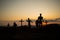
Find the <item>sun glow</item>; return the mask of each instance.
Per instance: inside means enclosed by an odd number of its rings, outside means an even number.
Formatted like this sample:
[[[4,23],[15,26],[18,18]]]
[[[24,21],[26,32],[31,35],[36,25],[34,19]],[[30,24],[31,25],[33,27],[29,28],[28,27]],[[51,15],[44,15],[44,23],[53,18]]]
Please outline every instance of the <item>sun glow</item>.
[[[60,8],[60,4],[59,6],[60,2],[59,0],[45,0],[47,1],[43,0],[22,0],[24,1],[20,0],[14,1],[16,0],[12,1],[7,1],[9,0],[6,1],[1,1],[1,7],[0,16],[0,20],[18,20],[23,19],[24,20],[28,18],[33,19],[37,19],[40,13],[42,13],[42,15],[44,18],[45,19],[51,19],[60,18],[60,10],[59,12]]]

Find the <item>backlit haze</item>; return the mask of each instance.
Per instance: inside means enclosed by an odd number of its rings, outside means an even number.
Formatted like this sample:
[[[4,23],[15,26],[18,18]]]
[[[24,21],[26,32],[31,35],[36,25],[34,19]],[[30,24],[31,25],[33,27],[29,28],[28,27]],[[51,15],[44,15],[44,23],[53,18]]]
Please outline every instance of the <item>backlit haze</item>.
[[[43,14],[41,15],[45,18],[43,19],[51,19],[60,18],[60,0],[0,0],[0,20],[18,20],[22,19],[25,20],[29,17],[31,19],[37,19],[37,18],[41,12]]]

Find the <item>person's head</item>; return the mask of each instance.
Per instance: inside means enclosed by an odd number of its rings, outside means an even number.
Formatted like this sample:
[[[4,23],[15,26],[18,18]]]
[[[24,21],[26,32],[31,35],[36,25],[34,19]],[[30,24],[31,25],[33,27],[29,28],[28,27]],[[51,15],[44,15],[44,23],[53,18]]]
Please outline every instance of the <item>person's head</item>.
[[[22,22],[22,19],[21,20]]]
[[[40,17],[42,15],[40,12]]]
[[[29,18],[28,19],[29,21]]]

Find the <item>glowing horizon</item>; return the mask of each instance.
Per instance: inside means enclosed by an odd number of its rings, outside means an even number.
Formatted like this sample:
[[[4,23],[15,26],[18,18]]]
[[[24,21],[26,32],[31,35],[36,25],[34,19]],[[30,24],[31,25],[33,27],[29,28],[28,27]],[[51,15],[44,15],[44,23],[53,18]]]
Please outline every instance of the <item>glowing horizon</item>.
[[[1,7],[0,14],[0,20],[18,20],[23,19],[24,20],[28,18],[33,19],[37,19],[37,18],[41,12],[43,14],[41,15],[45,18],[43,19],[51,19],[60,18],[60,0],[6,0],[8,1],[4,0],[3,1],[1,0],[1,5],[0,9]]]

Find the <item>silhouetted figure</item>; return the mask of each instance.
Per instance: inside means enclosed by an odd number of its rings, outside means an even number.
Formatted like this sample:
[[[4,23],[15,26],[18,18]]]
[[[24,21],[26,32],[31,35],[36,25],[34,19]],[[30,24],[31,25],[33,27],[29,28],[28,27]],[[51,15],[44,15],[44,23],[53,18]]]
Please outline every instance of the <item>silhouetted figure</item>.
[[[8,27],[10,26],[8,22],[7,28]]]
[[[13,26],[16,27],[17,27],[17,25],[14,21]]]
[[[45,20],[46,26],[47,24],[47,22],[49,21]]]
[[[37,29],[38,27],[38,20],[36,20],[36,23],[35,21],[36,24]]]
[[[42,24],[43,18],[41,12],[40,15],[38,18],[38,25],[41,26],[42,26]]]
[[[22,26],[22,22],[24,22],[22,19],[18,22],[21,22],[21,26]]]
[[[28,21],[28,26],[31,27],[30,21],[31,22],[32,22],[28,17],[27,23]]]

